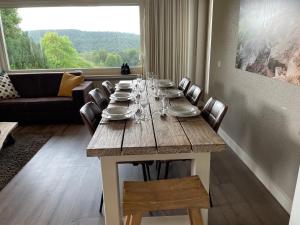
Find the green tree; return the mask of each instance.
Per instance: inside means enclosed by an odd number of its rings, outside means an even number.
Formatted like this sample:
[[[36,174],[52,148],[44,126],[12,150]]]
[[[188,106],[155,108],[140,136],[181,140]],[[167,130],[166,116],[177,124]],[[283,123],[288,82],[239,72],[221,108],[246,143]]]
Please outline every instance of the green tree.
[[[99,61],[102,63],[104,63],[107,57],[108,53],[108,51],[104,49],[101,49],[101,51],[100,49],[98,53],[99,57]]]
[[[122,63],[122,59],[120,55],[116,53],[108,53],[108,54],[105,61],[104,65],[107,67],[120,67]]]
[[[130,66],[136,66],[140,64],[139,55],[139,51],[138,49],[130,48],[128,49],[126,49],[121,52],[120,53],[121,56],[123,60],[123,62],[127,62],[129,65]]]
[[[5,38],[10,66],[13,69],[27,69],[44,68],[48,68],[45,61],[41,50],[39,45],[34,43],[29,37],[27,33],[22,31],[19,27],[19,23],[22,21],[18,14],[17,9],[11,8],[13,9],[1,9],[0,11],[4,32],[4,36]]]
[[[77,51],[73,46],[72,42],[70,40],[67,36],[61,36],[54,32],[47,32],[42,39],[41,44],[42,48],[47,59],[47,62],[50,68],[82,68],[93,67],[90,63],[83,59]]]

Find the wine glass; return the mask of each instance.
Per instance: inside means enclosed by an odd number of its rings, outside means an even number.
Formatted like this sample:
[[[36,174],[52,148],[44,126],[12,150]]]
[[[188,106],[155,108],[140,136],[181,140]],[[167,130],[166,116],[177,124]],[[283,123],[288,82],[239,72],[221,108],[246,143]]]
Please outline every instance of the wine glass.
[[[140,94],[143,94],[145,92],[146,88],[146,81],[143,81],[139,83],[139,88]]]
[[[142,74],[137,74],[137,80],[136,78],[137,82],[138,86],[142,80],[143,76],[142,78]]]
[[[153,79],[154,79],[153,77],[154,73],[152,72],[147,72],[146,74],[148,82],[147,82],[150,88],[151,87],[152,89],[153,83]]]

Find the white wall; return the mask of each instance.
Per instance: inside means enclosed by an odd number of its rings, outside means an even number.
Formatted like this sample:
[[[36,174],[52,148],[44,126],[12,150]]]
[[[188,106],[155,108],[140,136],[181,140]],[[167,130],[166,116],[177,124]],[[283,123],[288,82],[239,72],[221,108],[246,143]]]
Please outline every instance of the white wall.
[[[300,166],[299,168],[298,179],[295,192],[293,203],[292,210],[291,214],[290,221],[289,225],[299,225],[300,223]]]
[[[228,104],[229,108],[228,112],[222,124],[221,129],[239,156],[268,189],[289,213],[290,212],[297,178],[300,160],[300,87],[252,73],[246,72],[235,68],[235,61],[238,43],[238,32],[240,0],[214,0],[211,61],[210,80],[210,90],[209,95],[214,96]]]

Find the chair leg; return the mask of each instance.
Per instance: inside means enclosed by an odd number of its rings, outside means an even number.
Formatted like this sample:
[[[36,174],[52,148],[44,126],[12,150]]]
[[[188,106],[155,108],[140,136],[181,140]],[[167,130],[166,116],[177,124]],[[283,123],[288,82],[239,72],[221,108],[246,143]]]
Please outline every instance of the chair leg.
[[[147,175],[148,181],[151,181],[150,166],[147,164],[146,165]]]
[[[165,175],[164,179],[168,179],[169,167],[170,161],[168,161],[166,162],[165,171]]]
[[[11,135],[13,134],[9,134],[6,138],[3,144],[3,147],[10,146],[8,145],[13,145],[15,142],[15,140],[13,136]]]
[[[142,163],[143,177],[145,182],[146,180],[147,182],[147,176],[146,167],[144,163]]]
[[[131,213],[129,216],[128,214],[125,218],[125,220],[124,225],[130,225],[132,216]]]
[[[199,208],[189,208],[188,211],[189,216],[190,220],[190,224],[193,225],[203,225],[203,221],[201,213]]]
[[[213,204],[210,191],[209,190],[209,195],[210,207],[213,207]]]
[[[160,174],[161,166],[162,162],[160,161],[158,161],[157,172],[157,180],[161,179],[160,178]]]
[[[99,210],[100,214],[102,214],[103,204],[103,191],[101,194],[100,206]]]
[[[135,213],[133,214],[132,214],[130,222],[130,225],[141,225],[141,224],[143,213]]]

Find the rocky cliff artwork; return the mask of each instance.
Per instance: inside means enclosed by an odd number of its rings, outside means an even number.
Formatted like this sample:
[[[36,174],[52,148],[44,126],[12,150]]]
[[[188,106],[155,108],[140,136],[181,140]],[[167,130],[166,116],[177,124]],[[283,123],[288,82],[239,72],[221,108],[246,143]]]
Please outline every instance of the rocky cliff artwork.
[[[272,78],[288,82],[300,86],[300,0],[240,0],[239,39],[236,60],[236,68],[251,72],[256,73]]]

